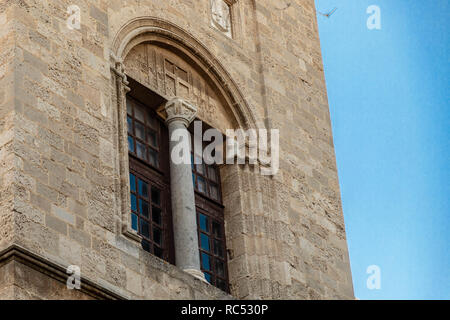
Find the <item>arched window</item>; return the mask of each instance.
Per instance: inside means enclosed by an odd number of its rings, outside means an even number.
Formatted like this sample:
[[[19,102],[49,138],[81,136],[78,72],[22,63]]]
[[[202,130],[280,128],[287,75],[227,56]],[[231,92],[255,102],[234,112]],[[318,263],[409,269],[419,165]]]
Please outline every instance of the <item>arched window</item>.
[[[241,219],[243,207],[240,194],[235,192],[241,183],[241,171],[237,166],[205,167],[193,167],[195,191],[192,196],[194,206],[195,230],[196,238],[192,233],[187,240],[194,238],[199,247],[191,246],[190,257],[196,256],[198,265],[192,270],[189,263],[179,263],[184,259],[176,259],[180,252],[174,245],[181,242],[173,232],[179,227],[173,223],[181,210],[169,201],[175,199],[171,195],[179,192],[170,177],[168,149],[173,146],[164,145],[169,139],[164,106],[176,97],[181,98],[197,110],[196,115],[203,123],[224,133],[228,129],[244,129],[265,127],[262,120],[257,118],[246,102],[237,85],[217,59],[198,41],[179,27],[160,19],[143,17],[124,25],[115,38],[111,57],[116,78],[118,111],[121,182],[120,195],[122,210],[122,231],[125,236],[142,242],[144,249],[176,265],[196,277],[205,278],[214,285],[226,291],[230,290],[229,280],[236,289],[240,280],[236,275],[228,278],[228,263],[236,265],[242,254],[236,255],[234,245],[243,241],[234,238],[243,227]],[[125,101],[143,107],[159,124],[159,134],[151,122],[140,121],[133,112],[126,116]],[[139,195],[139,183],[144,183],[150,188],[161,187],[161,206],[143,191],[144,197]],[[160,212],[156,209],[161,209],[163,224],[161,229],[157,214],[154,218],[152,212]],[[153,233],[153,226],[156,231],[162,230],[162,246],[157,232]],[[127,185],[129,172],[135,174],[131,177],[130,190]],[[229,177],[236,177],[240,181],[231,182]],[[143,205],[143,214],[139,211],[141,200]],[[144,126],[146,141],[143,137],[142,124]],[[145,201],[150,208],[147,216]],[[229,227],[225,228],[224,214]],[[226,179],[221,181],[219,171]],[[232,241],[227,244],[226,235]],[[127,96],[128,86],[131,90]],[[132,127],[128,135],[128,127]]]
[[[130,173],[131,226],[142,238],[142,245],[143,249],[169,262],[174,263],[175,250],[173,240],[173,227],[170,203],[171,196],[170,189],[170,159],[168,143],[169,139],[168,130],[162,119],[155,110],[156,102],[160,101],[157,95],[149,90],[145,97],[139,97],[139,91],[144,89],[136,82],[132,80],[131,91],[126,97],[127,111],[127,133]],[[210,283],[225,291],[229,292],[224,221],[224,207],[222,201],[220,173],[217,165],[206,165],[203,160],[198,158],[194,162],[194,155],[192,151],[192,181],[195,192],[195,204],[196,208],[200,266],[206,280]],[[147,103],[140,102],[138,99],[147,101]]]

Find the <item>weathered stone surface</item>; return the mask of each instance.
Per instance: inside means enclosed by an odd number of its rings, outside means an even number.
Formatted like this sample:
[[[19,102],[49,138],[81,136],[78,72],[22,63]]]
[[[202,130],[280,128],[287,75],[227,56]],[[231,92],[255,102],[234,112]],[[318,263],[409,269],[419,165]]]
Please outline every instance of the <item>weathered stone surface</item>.
[[[120,124],[124,110],[120,110],[120,77],[109,68],[117,68],[116,61],[111,62],[111,52],[125,62],[127,74],[155,90],[159,88],[157,82],[164,74],[151,69],[149,52],[163,43],[166,52],[184,49],[173,54],[183,66],[190,65],[197,80],[192,81],[192,94],[198,105],[200,119],[219,127],[280,129],[281,169],[275,177],[262,176],[250,165],[221,167],[231,292],[234,297],[242,299],[353,299],[353,292],[332,135],[314,4],[314,0],[293,0],[288,8],[280,10],[279,1],[267,0],[252,1],[246,0],[230,1],[232,32],[228,32],[217,11],[212,22],[211,1],[154,1],[96,0],[84,1],[0,0],[0,251],[17,244],[50,261],[66,267],[73,263],[80,264],[82,274],[100,286],[125,298],[150,299],[226,299],[231,297],[143,251],[139,243],[126,235],[127,199],[127,151],[120,144],[126,134]],[[68,295],[62,282],[56,284],[42,273],[11,265],[0,266],[0,275],[13,272],[18,278],[12,281],[9,275],[0,280],[0,298],[36,299],[61,298],[86,298],[82,294]],[[77,4],[81,10],[81,30],[70,30],[67,26],[67,6]],[[127,36],[139,27],[147,27],[147,33],[128,43],[120,54],[120,45],[126,42]],[[204,81],[213,83],[209,96]],[[144,48],[148,50],[146,56],[138,53]]]

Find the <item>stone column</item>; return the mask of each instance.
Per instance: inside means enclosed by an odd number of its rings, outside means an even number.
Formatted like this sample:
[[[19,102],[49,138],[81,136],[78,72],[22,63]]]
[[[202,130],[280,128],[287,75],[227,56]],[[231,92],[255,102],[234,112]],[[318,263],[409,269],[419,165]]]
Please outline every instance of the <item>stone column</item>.
[[[202,280],[206,281],[200,267],[197,224],[197,219],[195,205],[195,196],[192,178],[191,157],[191,145],[189,133],[187,129],[197,114],[197,109],[185,101],[179,98],[175,98],[166,103],[165,110],[167,116],[166,123],[169,129],[170,151],[171,196],[174,234],[176,265],[185,271]],[[180,149],[185,151],[184,160],[178,159]],[[177,158],[172,156],[173,151]]]

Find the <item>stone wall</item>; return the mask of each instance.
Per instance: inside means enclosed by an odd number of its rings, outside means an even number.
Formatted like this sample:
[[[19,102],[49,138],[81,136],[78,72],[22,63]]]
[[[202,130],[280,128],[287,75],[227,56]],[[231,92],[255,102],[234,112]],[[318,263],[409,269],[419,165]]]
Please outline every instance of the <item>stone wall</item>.
[[[60,266],[79,265],[85,278],[123,298],[165,299],[188,298],[230,298],[225,293],[199,281],[142,250],[138,242],[123,234],[123,215],[121,191],[128,187],[120,166],[123,153],[120,149],[116,83],[112,72],[110,56],[116,37],[125,25],[134,19],[147,16],[178,27],[207,48],[218,68],[223,68],[244,99],[259,126],[280,129],[281,169],[275,177],[263,177],[249,165],[222,169],[226,222],[227,244],[232,295],[237,298],[296,299],[353,298],[353,292],[332,136],[314,5],[314,0],[295,0],[285,9],[281,1],[261,0],[240,0],[233,4],[234,39],[230,38],[211,26],[209,0],[128,0],[51,0],[0,0],[0,230],[0,251],[12,243]],[[67,7],[76,3],[81,9],[81,30],[71,30],[66,27]]]
[[[15,53],[15,32],[13,15],[15,9],[0,2],[0,102],[0,250],[12,244],[13,230],[13,200],[17,185],[14,184],[14,165],[15,159],[13,150],[14,126],[14,119],[15,115],[14,108],[14,75]]]

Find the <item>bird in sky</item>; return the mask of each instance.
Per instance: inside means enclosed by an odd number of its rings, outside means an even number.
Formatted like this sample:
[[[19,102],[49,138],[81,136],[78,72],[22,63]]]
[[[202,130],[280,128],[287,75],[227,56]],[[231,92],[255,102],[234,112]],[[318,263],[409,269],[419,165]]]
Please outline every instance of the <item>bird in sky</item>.
[[[321,12],[318,13],[328,18],[330,18],[330,16],[337,10],[336,6],[333,10],[326,14],[325,14]]]

